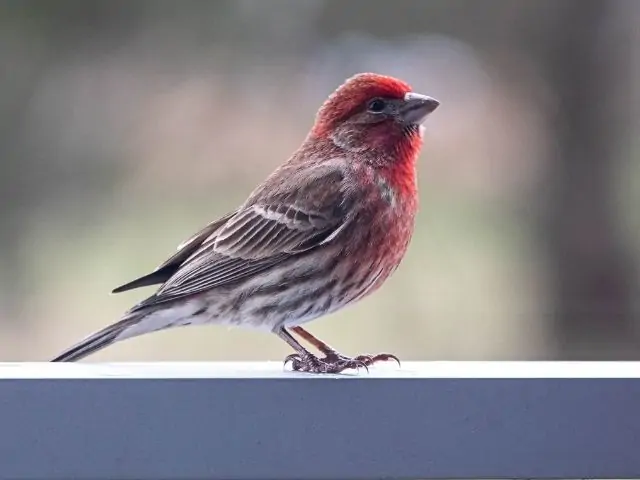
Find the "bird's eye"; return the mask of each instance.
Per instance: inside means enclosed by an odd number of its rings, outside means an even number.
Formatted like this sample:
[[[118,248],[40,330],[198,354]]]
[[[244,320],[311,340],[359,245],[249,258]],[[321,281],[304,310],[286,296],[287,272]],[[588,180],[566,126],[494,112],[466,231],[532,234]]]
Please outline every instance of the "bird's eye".
[[[368,111],[372,112],[373,113],[379,113],[383,112],[386,106],[386,104],[384,100],[378,98],[371,100],[368,104]]]

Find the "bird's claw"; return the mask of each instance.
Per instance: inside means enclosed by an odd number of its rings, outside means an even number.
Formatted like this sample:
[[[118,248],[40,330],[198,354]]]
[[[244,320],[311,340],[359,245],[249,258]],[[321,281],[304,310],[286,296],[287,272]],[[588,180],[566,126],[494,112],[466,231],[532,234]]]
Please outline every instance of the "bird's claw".
[[[368,366],[372,365],[378,362],[388,361],[392,360],[396,362],[400,368],[401,363],[398,357],[395,355],[387,353],[380,353],[374,355],[366,354],[355,357],[356,360],[360,360],[364,362]]]
[[[348,357],[332,359],[323,358],[321,359],[312,355],[303,355],[295,353],[286,357],[284,361],[285,366],[290,362],[293,371],[313,373],[339,373],[349,369],[355,369],[364,368],[368,371],[367,365],[362,361],[348,358]]]
[[[361,363],[364,367],[368,367],[376,363],[386,361],[393,360],[397,362],[398,366],[402,366],[398,357],[392,354],[386,353],[381,353],[373,355],[371,354],[364,354],[356,356],[351,359],[337,352],[333,351],[326,354],[325,360],[332,361],[345,361],[352,360]]]
[[[394,355],[385,353],[373,355],[361,355],[351,358],[340,354],[336,352],[328,352],[325,357],[321,359],[310,354],[304,355],[296,353],[287,356],[284,361],[284,367],[291,361],[292,370],[297,371],[313,373],[339,373],[349,369],[353,369],[358,370],[363,367],[369,373],[369,366],[381,361],[395,360],[400,366],[400,360]]]

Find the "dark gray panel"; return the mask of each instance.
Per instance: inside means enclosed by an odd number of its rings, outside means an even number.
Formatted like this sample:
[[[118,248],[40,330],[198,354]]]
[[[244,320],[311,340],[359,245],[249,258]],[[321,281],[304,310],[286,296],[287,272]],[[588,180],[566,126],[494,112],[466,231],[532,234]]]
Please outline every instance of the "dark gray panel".
[[[66,379],[0,379],[0,478],[42,478],[237,479],[479,478],[640,477],[640,379],[534,379],[316,378],[284,375],[280,378]]]

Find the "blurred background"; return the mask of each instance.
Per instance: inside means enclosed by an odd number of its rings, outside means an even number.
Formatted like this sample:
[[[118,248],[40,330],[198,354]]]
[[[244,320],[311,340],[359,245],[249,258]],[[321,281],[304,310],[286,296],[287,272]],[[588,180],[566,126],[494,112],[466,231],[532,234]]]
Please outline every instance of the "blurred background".
[[[638,135],[640,68],[640,2],[632,0],[393,0],[342,0],[126,1],[111,0],[0,1],[0,361],[45,360],[112,320],[153,290],[137,290],[110,297],[110,289],[152,270],[173,252],[178,244],[211,220],[237,207],[260,181],[300,145],[322,100],[347,77],[363,70],[396,75],[442,103],[427,122],[426,142],[419,163],[421,204],[415,236],[405,261],[383,289],[363,302],[311,324],[310,330],[345,353],[391,351],[406,360],[640,359],[640,142]],[[275,335],[211,326],[161,332],[120,343],[93,356],[91,360],[280,360],[291,351]]]

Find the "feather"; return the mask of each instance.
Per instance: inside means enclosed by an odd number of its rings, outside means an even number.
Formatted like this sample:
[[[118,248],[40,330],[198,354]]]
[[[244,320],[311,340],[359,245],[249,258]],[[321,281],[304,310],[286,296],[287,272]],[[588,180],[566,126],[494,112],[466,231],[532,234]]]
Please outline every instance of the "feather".
[[[54,362],[72,362],[83,358],[114,343],[123,331],[137,322],[140,316],[129,316],[91,335],[60,354],[51,361]]]
[[[254,193],[241,209],[222,220],[215,222],[188,241],[182,249],[154,272],[116,290],[120,291],[131,284],[146,284],[161,279],[164,283],[156,293],[131,309],[130,313],[241,281],[259,274],[292,257],[331,241],[344,227],[350,218],[346,216],[353,201],[344,190],[344,174],[342,161],[336,161],[309,169],[307,164],[304,176],[299,175],[298,188],[281,193],[278,188],[284,176],[297,177],[297,170],[281,169],[267,183],[267,188]]]
[[[164,283],[175,274],[183,262],[199,248],[201,248],[204,242],[227,222],[237,212],[232,212],[217,220],[209,224],[197,233],[179,245],[177,252],[158,267],[152,272],[118,287],[111,291],[114,294],[146,286]]]

